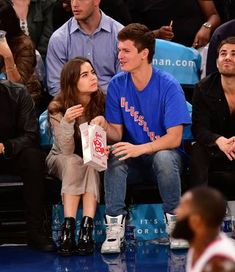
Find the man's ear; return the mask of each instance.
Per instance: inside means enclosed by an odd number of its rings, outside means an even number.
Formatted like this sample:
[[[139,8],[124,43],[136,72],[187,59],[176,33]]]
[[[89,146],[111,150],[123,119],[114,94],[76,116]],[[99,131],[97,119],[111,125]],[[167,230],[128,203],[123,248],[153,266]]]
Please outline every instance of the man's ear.
[[[195,230],[201,227],[201,222],[202,222],[201,218],[198,214],[194,214],[190,216],[189,219],[189,225],[192,230]]]
[[[143,59],[147,59],[149,54],[149,49],[146,48],[142,50],[142,55]]]
[[[94,3],[96,7],[100,5],[101,0],[95,0]]]

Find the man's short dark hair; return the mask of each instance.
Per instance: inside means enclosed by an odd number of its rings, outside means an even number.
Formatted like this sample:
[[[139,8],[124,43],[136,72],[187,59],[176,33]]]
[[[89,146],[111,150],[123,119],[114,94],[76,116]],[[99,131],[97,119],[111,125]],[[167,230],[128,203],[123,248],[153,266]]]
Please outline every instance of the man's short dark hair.
[[[148,63],[151,63],[155,52],[155,38],[153,32],[148,29],[145,25],[137,23],[132,23],[123,28],[118,34],[118,40],[120,41],[124,41],[129,40],[133,41],[138,51],[139,52],[140,52],[146,48],[149,50],[148,61]]]
[[[235,36],[230,36],[232,37],[229,37],[221,41],[217,49],[217,57],[221,48],[224,44],[235,44]]]
[[[221,193],[215,189],[208,187],[202,186],[204,187],[197,187],[191,190],[192,196],[192,209],[202,217],[206,226],[212,228],[218,227],[222,224],[224,216],[225,216],[226,212],[226,206],[227,204],[225,199]]]

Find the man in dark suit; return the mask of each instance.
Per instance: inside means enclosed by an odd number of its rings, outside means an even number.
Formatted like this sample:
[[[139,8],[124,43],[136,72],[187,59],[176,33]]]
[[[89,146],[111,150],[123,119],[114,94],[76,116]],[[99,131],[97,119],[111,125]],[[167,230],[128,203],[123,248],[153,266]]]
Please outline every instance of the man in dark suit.
[[[44,251],[53,251],[56,249],[52,240],[47,236],[43,230],[44,193],[44,176],[45,172],[44,165],[44,159],[39,148],[38,125],[34,104],[30,95],[24,86],[4,80],[5,81],[0,81],[0,174],[15,174],[21,176],[24,184],[23,191],[26,209],[26,217],[28,229],[28,243],[29,245]]]
[[[228,173],[235,170],[235,37],[231,37],[222,41],[218,49],[218,57],[216,62],[218,71],[201,80],[196,87],[193,98],[192,125],[192,131],[196,141],[192,148],[191,159],[191,185],[206,185],[208,182],[208,174],[210,169],[219,169],[224,170]]]

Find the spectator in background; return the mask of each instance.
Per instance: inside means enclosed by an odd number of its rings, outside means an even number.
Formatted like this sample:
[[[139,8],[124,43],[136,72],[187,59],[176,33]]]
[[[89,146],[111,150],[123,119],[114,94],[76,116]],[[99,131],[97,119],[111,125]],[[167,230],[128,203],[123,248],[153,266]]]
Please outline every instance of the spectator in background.
[[[121,23],[121,24],[126,25],[132,22],[131,18],[126,1],[127,0],[118,0],[114,1],[106,0],[102,0],[100,4],[100,7],[103,12],[114,19]],[[68,19],[72,17],[73,15],[71,8],[71,0],[58,0],[55,6],[53,14],[53,18],[54,28],[55,30],[65,23]]]
[[[119,71],[119,64],[117,58],[117,34],[123,27],[120,23],[105,15],[99,8],[100,0],[85,0],[87,1],[72,0],[71,5],[74,16],[70,19],[61,27],[54,32],[49,42],[47,57],[46,61],[47,65],[48,87],[50,95],[55,96],[59,91],[59,81],[60,73],[65,62],[77,56],[84,56],[91,60],[96,70],[100,85],[105,93],[106,91],[107,85],[112,77]]]
[[[235,19],[235,1],[233,0],[214,0],[215,4],[222,21],[222,23],[224,23],[230,20]]]
[[[191,47],[199,48],[206,45],[208,43],[212,33],[220,23],[220,18],[214,4],[213,0],[203,1],[205,0],[147,0],[143,1],[139,0],[131,1],[132,6],[130,8],[133,21],[139,21],[146,25],[152,30],[159,30],[163,26],[169,26],[172,20],[172,28],[165,29],[162,34],[158,31],[156,31],[156,37],[165,39],[164,33],[167,31],[168,39],[172,38],[171,40],[178,43]]]
[[[42,156],[39,146],[38,123],[34,106],[32,99],[23,85],[18,84],[8,81],[0,82],[0,170],[1,174],[20,175],[24,184],[23,189],[23,193],[26,209],[26,216],[28,232],[28,245],[29,245],[44,251],[54,251],[56,248],[51,238],[48,237],[47,230],[44,230],[43,225],[44,206],[45,196],[44,188],[45,182],[44,178],[45,170],[44,156]]]
[[[226,212],[226,201],[220,193],[214,189],[207,187],[198,187],[186,192],[181,199],[180,203],[176,209],[177,222],[171,235],[176,239],[184,239],[188,241],[190,245],[190,248],[188,252],[186,268],[186,272],[235,272],[235,247],[232,241],[222,233],[220,233],[220,228]]]
[[[191,150],[190,177],[191,186],[202,185],[207,185],[208,181],[208,174],[210,169],[224,169],[227,173],[235,170],[235,112],[235,36],[222,41],[218,49],[217,67],[219,72],[210,75],[199,82],[196,87],[193,95],[192,120],[192,132],[196,141],[193,145]]]
[[[57,0],[53,11],[53,26],[54,30],[58,29],[60,27],[72,17],[73,15],[71,7],[71,0]]]
[[[106,100],[106,120],[102,116],[94,118],[93,122],[102,126],[107,132],[108,141],[114,142],[108,159],[108,168],[105,172],[104,184],[105,190],[105,203],[106,239],[101,248],[101,253],[119,253],[123,244],[125,228],[125,219],[127,212],[125,208],[126,184],[128,172],[133,168],[138,171],[144,168],[149,169],[150,175],[158,186],[163,203],[163,207],[170,229],[174,224],[174,210],[179,201],[181,193],[181,185],[180,174],[182,167],[182,159],[180,149],[183,129],[183,125],[190,123],[190,119],[187,108],[184,94],[178,82],[170,75],[162,71],[153,68],[151,64],[155,48],[155,39],[153,34],[146,26],[135,23],[127,26],[120,31],[118,35],[119,42],[118,47],[119,51],[118,58],[123,72],[113,77],[109,85]],[[172,246],[185,247],[185,243],[177,241],[171,241]],[[164,243],[169,243],[168,239],[164,238]]]
[[[36,64],[36,56],[34,47],[30,37],[24,34],[20,27],[20,23],[15,11],[10,1],[6,0],[0,0],[0,29],[6,31],[6,38],[2,39],[0,43],[0,54],[1,58],[0,63],[0,69],[5,75],[6,79],[16,82],[21,83],[27,86],[27,90],[28,90],[37,106],[39,105],[41,97],[41,92],[42,88],[41,84],[39,80],[34,73],[35,68]]]
[[[119,22],[124,25],[128,25],[128,24],[132,23],[131,15],[130,15],[127,3],[129,1],[127,0],[117,0],[113,1],[107,0],[102,0],[100,4],[100,7],[102,11],[106,14]]]
[[[21,28],[26,35],[29,35],[34,43],[35,47],[39,52],[44,61],[45,60],[49,39],[53,31],[53,22],[52,20],[54,4],[55,4],[56,0],[12,0],[14,8],[20,20],[20,24]]]
[[[64,65],[61,74],[61,92],[53,100],[49,105],[48,109],[50,122],[53,129],[54,141],[52,149],[47,158],[47,165],[50,173],[62,180],[62,188],[61,192],[64,206],[64,222],[62,231],[61,242],[58,252],[62,255],[66,256],[74,254],[83,255],[91,254],[94,249],[94,242],[92,237],[93,227],[93,219],[95,215],[96,207],[100,197],[99,187],[100,183],[98,172],[90,166],[84,165],[82,155],[81,137],[79,127],[80,123],[89,122],[96,116],[104,113],[104,94],[98,87],[98,81],[95,70],[89,60],[81,57],[77,57]],[[76,217],[78,207],[81,197],[83,202],[83,217],[81,223],[79,236],[77,246],[75,241]]]
[[[208,75],[217,71],[218,71],[216,64],[217,54],[218,56],[217,50],[219,45],[221,41],[229,37],[234,36],[235,36],[235,19],[233,20],[232,20],[223,24],[216,29],[211,38],[208,49],[206,65],[206,75]]]

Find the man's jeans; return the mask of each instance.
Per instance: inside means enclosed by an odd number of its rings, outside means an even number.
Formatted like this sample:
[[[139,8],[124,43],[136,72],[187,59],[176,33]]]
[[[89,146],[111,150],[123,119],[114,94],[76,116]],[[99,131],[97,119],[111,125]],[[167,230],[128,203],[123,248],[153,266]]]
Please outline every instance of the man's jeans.
[[[180,176],[182,165],[182,159],[180,154],[175,150],[165,150],[149,155],[143,155],[137,158],[131,158],[120,162],[114,155],[110,153],[107,171],[106,169],[104,178],[105,196],[105,200],[106,214],[113,216],[117,216],[121,214],[126,215],[125,205],[126,189],[128,173],[138,170],[140,174],[144,171],[149,173],[158,187],[163,203],[163,210],[167,213],[173,213],[177,205],[178,205],[181,194],[181,180]]]

